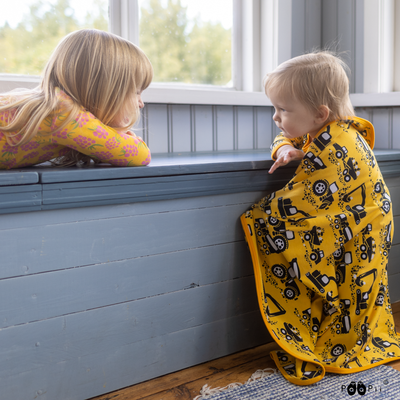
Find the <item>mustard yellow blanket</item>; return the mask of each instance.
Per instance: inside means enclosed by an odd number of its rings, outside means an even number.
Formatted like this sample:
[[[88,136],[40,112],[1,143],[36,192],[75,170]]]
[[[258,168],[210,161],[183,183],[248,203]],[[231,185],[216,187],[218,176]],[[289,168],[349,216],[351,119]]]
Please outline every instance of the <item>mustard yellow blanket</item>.
[[[400,358],[400,339],[395,330],[388,290],[387,263],[393,232],[393,220],[390,195],[371,149],[374,142],[374,128],[368,121],[356,117],[348,121],[337,121],[325,126],[307,147],[305,155],[292,180],[282,189],[267,196],[240,217],[252,258],[259,303],[263,318],[271,335],[282,350],[270,353],[280,371],[290,382],[300,385],[312,384],[322,379],[326,371],[343,374],[358,372]]]

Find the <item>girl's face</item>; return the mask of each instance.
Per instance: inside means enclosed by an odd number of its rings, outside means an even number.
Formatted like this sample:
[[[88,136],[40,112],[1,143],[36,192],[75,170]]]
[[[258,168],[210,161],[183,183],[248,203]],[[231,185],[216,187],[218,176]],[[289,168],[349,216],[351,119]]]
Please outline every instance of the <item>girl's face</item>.
[[[317,135],[320,129],[325,125],[321,123],[316,111],[312,111],[297,100],[288,96],[284,96],[275,89],[274,89],[269,92],[269,97],[275,109],[275,112],[273,118],[274,121],[285,137],[291,139],[304,136],[308,133],[313,138]]]
[[[126,126],[126,125],[129,121],[129,116],[125,115],[126,111],[120,111],[115,117],[110,124],[116,127],[121,127]],[[142,99],[141,97],[142,91],[138,91],[134,96],[133,101],[136,101],[137,103],[138,108],[140,109],[144,108],[144,104]]]

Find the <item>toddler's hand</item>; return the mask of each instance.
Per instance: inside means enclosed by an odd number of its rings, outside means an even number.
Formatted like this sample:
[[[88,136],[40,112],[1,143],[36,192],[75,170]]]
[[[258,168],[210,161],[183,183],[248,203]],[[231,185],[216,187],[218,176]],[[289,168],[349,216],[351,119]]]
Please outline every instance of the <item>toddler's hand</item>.
[[[301,160],[304,156],[304,152],[295,148],[290,145],[285,145],[278,149],[277,154],[277,159],[268,172],[271,174],[279,167],[285,165],[294,160]]]

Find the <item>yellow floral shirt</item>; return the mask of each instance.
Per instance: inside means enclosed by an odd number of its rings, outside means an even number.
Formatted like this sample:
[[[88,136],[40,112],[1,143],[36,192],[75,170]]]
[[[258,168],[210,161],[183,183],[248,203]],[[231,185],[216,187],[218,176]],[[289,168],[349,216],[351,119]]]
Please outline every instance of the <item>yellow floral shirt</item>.
[[[105,125],[93,115],[82,107],[77,116],[65,127],[61,130],[56,130],[68,116],[68,112],[64,111],[68,102],[72,102],[71,98],[58,88],[57,95],[60,100],[59,113],[55,116],[50,116],[43,120],[35,137],[27,143],[17,146],[8,145],[5,134],[1,131],[1,127],[5,125],[13,111],[0,112],[0,169],[20,168],[42,163],[63,155],[67,153],[69,149],[74,149],[81,153],[97,159],[101,162],[123,167],[147,165],[151,161],[151,152],[141,138],[125,133],[118,132],[113,128]]]

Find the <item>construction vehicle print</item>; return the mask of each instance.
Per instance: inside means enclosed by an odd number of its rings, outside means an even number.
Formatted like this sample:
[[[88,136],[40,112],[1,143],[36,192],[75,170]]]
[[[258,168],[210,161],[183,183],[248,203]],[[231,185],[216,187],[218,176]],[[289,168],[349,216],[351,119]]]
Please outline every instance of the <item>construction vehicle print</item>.
[[[277,355],[280,362],[283,363],[287,362],[289,359],[287,355],[288,354],[280,351],[277,351]]]
[[[383,183],[380,179],[374,186],[374,190],[376,193],[381,195],[381,199],[382,205],[381,207],[383,211],[387,214],[388,214],[391,208],[391,199],[387,192]]]
[[[283,264],[276,264],[271,267],[271,271],[273,275],[281,280],[281,282],[285,284],[285,288],[283,293],[286,298],[290,300],[295,299],[300,293],[299,287],[296,283],[295,278],[299,278],[299,269],[297,263],[297,257],[290,262],[290,266],[287,270]]]
[[[392,222],[389,223],[389,224],[385,226],[384,239],[383,239],[381,247],[382,247],[382,254],[386,257],[388,256],[391,246],[391,236]]]
[[[361,337],[356,343],[358,345],[362,347],[364,347],[368,341],[369,334],[370,332],[369,328],[369,324],[367,322],[368,317],[366,316],[364,320],[364,322],[361,327],[362,336]],[[369,351],[371,349],[367,346],[366,345],[365,351]]]
[[[361,253],[361,255],[360,256],[362,260],[368,260],[369,263],[374,258],[376,245],[375,246],[375,241],[371,236],[367,237],[366,236],[370,233],[372,229],[372,225],[368,224],[361,232],[362,238],[362,244],[358,246]]]
[[[360,170],[357,163],[354,158],[350,158],[346,161],[348,151],[346,147],[342,147],[336,143],[333,144],[335,151],[335,156],[337,160],[341,160],[343,164],[343,168],[342,172],[344,177],[345,182],[349,182],[351,179],[356,180],[359,174],[360,174]]]
[[[346,352],[346,348],[344,345],[340,344],[335,344],[330,351],[332,358],[324,359],[323,361],[328,364],[335,362],[340,356]]]
[[[308,363],[305,361],[304,360],[301,367],[302,377],[301,379],[304,380],[311,379],[317,376],[321,375],[322,371],[321,367],[317,370],[311,371],[306,371],[305,369]]]
[[[336,281],[339,286],[345,282],[346,272],[346,265],[348,265],[352,263],[352,253],[350,252],[346,252],[346,254],[342,248],[337,250],[341,250],[341,254],[344,254],[344,257],[341,257],[343,262],[340,263],[336,268]]]
[[[340,300],[340,307],[341,313],[335,326],[336,328],[336,333],[339,334],[343,334],[348,333],[350,332],[351,324],[350,314],[349,309],[350,309],[351,301],[348,299],[342,299],[344,300]]]
[[[303,340],[297,328],[296,328],[292,325],[290,323],[284,322],[284,328],[281,328],[281,332],[283,336],[284,335],[286,340],[289,341],[293,340],[300,343],[304,341]]]
[[[312,331],[316,333],[318,333],[320,326],[321,323],[319,319],[315,317],[313,317],[312,320]]]
[[[312,190],[315,196],[319,197],[321,204],[319,207],[321,209],[326,209],[334,202],[333,194],[338,191],[338,187],[335,181],[331,185],[327,180],[323,179],[321,180],[317,180],[313,185]]]
[[[314,139],[313,144],[315,144],[320,150],[324,150],[326,147],[331,141],[332,137],[330,134],[330,127],[329,124],[326,128],[326,131],[322,132],[318,137]]]
[[[321,293],[325,293],[325,288],[329,283],[332,280],[336,282],[336,279],[332,277],[328,277],[327,275],[323,274],[320,273],[322,272],[318,270],[314,270],[312,273],[308,272],[306,273],[306,277],[310,280]]]
[[[340,237],[339,238],[339,242],[343,243],[347,242],[353,238],[353,234],[351,229],[346,215],[342,213],[343,214],[338,214],[334,216],[334,228],[338,230],[339,232]]]
[[[375,303],[376,306],[382,306],[384,305],[384,301],[386,292],[386,287],[384,285],[380,285],[380,287]]]
[[[311,317],[311,308],[309,308],[307,309],[302,311],[302,316],[303,320],[305,320],[309,321]]]
[[[365,141],[363,137],[362,137],[358,134],[356,138],[358,146],[363,149],[364,153],[368,160],[368,165],[370,165],[373,169],[376,165],[376,162],[371,150],[369,146]]]
[[[304,235],[304,240],[308,242],[309,242],[310,248],[311,248],[311,252],[309,256],[311,261],[312,261],[316,264],[317,264],[321,261],[324,256],[324,252],[318,248],[315,246],[317,246],[321,245],[322,241],[322,237],[323,233],[321,228],[319,227],[314,226],[311,231],[306,231]]]
[[[255,219],[254,227],[258,230],[257,234],[261,237],[264,243],[262,247],[266,250],[266,254],[276,253],[280,253],[287,249],[289,244],[288,243],[289,240],[293,240],[295,236],[293,231],[287,230],[285,228],[285,223],[279,221],[273,217],[269,217],[269,221],[273,221],[274,225],[272,230],[273,238],[270,234],[266,226],[265,220],[261,218]]]
[[[294,258],[289,262],[289,266],[288,270],[283,264],[276,264],[271,267],[271,271],[273,275],[280,279],[283,283],[286,280],[288,280],[296,278],[300,278],[300,272],[299,267],[297,263],[297,258]]]
[[[352,206],[348,205],[346,206],[346,210],[352,213],[356,224],[358,225],[361,221],[361,219],[365,217],[366,216],[366,212],[364,208],[365,204],[366,197],[366,193],[365,184],[361,185],[345,195],[343,198],[344,202],[350,202],[353,198],[352,194],[353,195],[356,191],[360,190],[361,192],[361,204],[352,205]]]
[[[358,367],[362,367],[362,365],[359,360],[357,356],[355,357],[350,359],[343,364],[344,368],[351,368]],[[351,363],[355,363],[355,365],[350,365]],[[360,383],[359,384],[360,386]]]
[[[303,159],[304,164],[310,172],[314,172],[314,171],[323,169],[327,168],[326,166],[320,158],[316,156],[310,151],[305,154],[305,155]]]
[[[264,300],[267,305],[266,309],[266,313],[268,317],[274,317],[286,314],[286,310],[270,295],[267,292],[266,294],[264,289]]]
[[[372,275],[371,283],[366,291],[362,293],[361,289],[356,289],[356,308],[355,312],[358,316],[361,311],[359,310],[364,310],[368,308],[368,304],[369,296],[372,290],[376,277],[377,273],[377,269],[374,268],[358,276],[355,280],[355,284],[360,287],[367,285],[363,279],[367,278],[368,276]]]
[[[400,347],[397,343],[391,342],[390,342],[379,337],[372,337],[372,342],[373,346],[379,349],[380,351],[385,352],[386,349],[392,346],[396,346],[396,347],[400,348]]]

